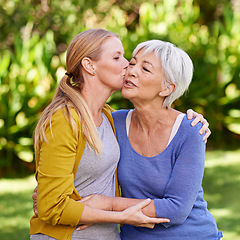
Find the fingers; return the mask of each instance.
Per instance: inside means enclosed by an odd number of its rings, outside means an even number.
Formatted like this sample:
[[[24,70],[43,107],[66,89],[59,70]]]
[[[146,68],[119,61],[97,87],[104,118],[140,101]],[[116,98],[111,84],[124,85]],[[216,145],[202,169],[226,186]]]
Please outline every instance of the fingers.
[[[170,222],[170,220],[166,218],[156,218],[157,223],[166,223]]]
[[[144,227],[152,229],[154,228],[155,224],[164,223],[169,223],[170,221],[169,219],[165,218],[148,218],[148,222],[141,224],[137,225],[140,227]]]
[[[34,192],[32,195],[33,202],[34,201],[36,201],[37,197],[37,193]]]
[[[138,226],[140,227],[144,227],[152,229],[154,228],[155,224],[151,223],[145,223],[147,224],[142,224]]]
[[[151,203],[151,199],[146,199],[141,202],[135,205],[135,206],[137,210],[141,210],[143,208],[147,206]]]
[[[205,131],[205,133],[203,139],[203,140],[206,144],[207,141],[207,138],[210,136],[211,132],[209,128],[208,129],[209,125],[209,122],[208,124],[207,120],[203,119],[205,120],[202,121],[203,125],[199,132],[201,136]]]
[[[85,229],[92,225],[93,224],[84,224],[79,226],[75,229],[78,231],[80,231]]]
[[[193,116],[195,117],[191,124],[191,126],[195,126],[198,122],[201,122],[203,125],[207,123],[207,122],[204,118],[202,114],[197,114],[199,115]]]
[[[90,195],[88,196],[87,196],[83,198],[80,200],[78,200],[79,202],[86,203],[86,201],[87,201],[93,197],[95,195]]]
[[[34,190],[34,193],[32,194],[33,204],[33,209],[36,216],[38,216],[37,205],[37,186]]]
[[[38,216],[37,206],[35,205],[33,205],[34,214],[37,216]]]
[[[166,223],[170,222],[170,220],[166,218],[149,218],[148,216],[148,221],[145,223],[149,224],[153,224]]]
[[[203,140],[206,144],[207,143],[207,139],[210,135],[211,134],[211,130],[208,128],[206,131],[205,136],[204,134]]]
[[[187,116],[188,120],[191,120],[193,117],[194,111],[192,109],[188,109],[187,112]]]
[[[33,209],[36,216],[38,216],[37,205],[37,199],[36,198],[34,199],[33,197]]]

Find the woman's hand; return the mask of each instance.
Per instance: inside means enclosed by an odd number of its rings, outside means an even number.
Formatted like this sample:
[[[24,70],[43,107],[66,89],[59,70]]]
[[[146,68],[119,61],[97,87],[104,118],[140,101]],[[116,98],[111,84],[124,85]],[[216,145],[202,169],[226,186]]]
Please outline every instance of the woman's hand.
[[[142,211],[143,208],[150,204],[151,200],[149,199],[147,199],[135,205],[128,208],[122,212],[123,216],[123,224],[129,224],[134,226],[141,227],[154,228],[155,224],[157,224],[165,222],[170,222],[170,220],[165,218],[150,218],[143,214]]]
[[[188,109],[187,112],[187,116],[190,121],[192,118],[196,118],[192,121],[191,125],[194,126],[199,122],[201,122],[203,125],[199,132],[202,135],[205,131],[205,134],[203,138],[203,141],[207,142],[207,138],[210,136],[211,132],[209,128],[209,124],[205,118],[204,118],[202,114],[198,114],[198,113],[193,111],[192,109]]]
[[[36,216],[38,216],[37,203],[37,186],[34,190],[34,193],[32,194],[33,204],[33,209]]]

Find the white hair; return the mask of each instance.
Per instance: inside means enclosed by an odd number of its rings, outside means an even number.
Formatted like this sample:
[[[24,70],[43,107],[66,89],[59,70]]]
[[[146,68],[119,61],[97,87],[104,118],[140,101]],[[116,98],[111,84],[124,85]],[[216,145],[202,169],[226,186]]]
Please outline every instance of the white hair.
[[[154,52],[156,56],[160,59],[161,65],[163,69],[165,77],[164,82],[166,86],[172,83],[176,84],[176,87],[174,91],[164,99],[163,107],[169,108],[174,101],[183,95],[186,90],[187,90],[192,79],[193,73],[193,65],[192,61],[186,52],[178,48],[174,44],[158,40],[151,40],[144,42],[137,45],[133,52],[134,57],[141,49],[146,54]]]

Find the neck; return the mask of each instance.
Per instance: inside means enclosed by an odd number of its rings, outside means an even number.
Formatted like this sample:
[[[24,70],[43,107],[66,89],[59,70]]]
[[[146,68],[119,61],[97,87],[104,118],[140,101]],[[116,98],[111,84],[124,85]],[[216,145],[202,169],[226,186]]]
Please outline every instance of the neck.
[[[143,105],[135,103],[134,104],[135,110],[133,113],[133,124],[140,127],[143,131],[151,132],[153,130],[158,128],[162,128],[166,127],[171,126],[173,125],[175,121],[177,116],[180,112],[177,111],[171,108],[163,108],[162,106],[162,102],[155,103],[157,104],[152,103]]]
[[[104,106],[107,100],[110,96],[111,95],[111,91],[107,89],[96,84],[90,84],[86,81],[84,84],[84,86],[81,93],[85,101],[86,102],[91,113],[96,126],[100,126],[102,121],[102,117],[101,113]]]

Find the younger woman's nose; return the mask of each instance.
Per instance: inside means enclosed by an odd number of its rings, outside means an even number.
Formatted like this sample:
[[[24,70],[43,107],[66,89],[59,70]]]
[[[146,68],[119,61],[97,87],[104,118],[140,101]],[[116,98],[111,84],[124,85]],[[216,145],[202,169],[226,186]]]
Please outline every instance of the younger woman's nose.
[[[129,62],[125,57],[124,59],[124,69],[128,67],[129,63]]]

